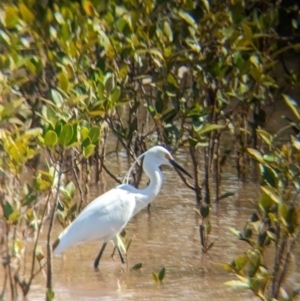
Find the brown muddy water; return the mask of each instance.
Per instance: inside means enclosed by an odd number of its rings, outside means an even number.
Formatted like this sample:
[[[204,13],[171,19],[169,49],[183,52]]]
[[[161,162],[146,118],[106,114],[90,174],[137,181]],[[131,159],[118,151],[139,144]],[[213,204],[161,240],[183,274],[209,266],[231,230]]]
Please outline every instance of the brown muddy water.
[[[227,301],[257,300],[250,292],[241,290],[234,290],[223,283],[236,278],[214,264],[231,262],[235,256],[248,250],[248,245],[240,241],[230,232],[229,228],[243,229],[245,222],[255,210],[252,202],[256,201],[260,193],[255,169],[247,177],[248,181],[242,182],[237,181],[234,159],[225,166],[222,175],[222,192],[229,191],[235,192],[234,196],[221,200],[218,207],[214,202],[213,188],[211,197],[212,203],[211,213],[209,218],[212,225],[212,231],[210,237],[210,242],[214,242],[214,247],[206,254],[202,254],[198,231],[200,220],[194,210],[195,206],[195,200],[193,192],[186,187],[171,167],[163,167],[164,183],[161,193],[153,202],[149,211],[146,209],[137,214],[128,225],[126,229],[128,237],[133,239],[128,254],[128,266],[121,263],[117,254],[111,259],[113,246],[109,243],[102,257],[99,270],[93,269],[93,262],[100,249],[102,242],[98,241],[68,249],[62,256],[53,258],[53,285],[55,293],[55,300],[62,301],[131,300],[155,300],[159,301],[176,300],[204,300]],[[36,301],[45,300],[45,286],[46,280],[44,274],[40,273],[35,279],[27,299]],[[126,157],[121,155],[118,160],[114,154],[107,159],[109,169],[122,178],[129,168]],[[101,184],[90,186],[90,201],[99,195],[115,186],[115,182],[108,176],[103,175],[101,179]],[[291,260],[291,266],[288,284],[292,286],[300,283],[300,272],[297,268],[297,263],[300,258],[299,244],[295,253]],[[269,129],[274,133],[280,126],[280,117],[284,112],[278,109],[269,121]],[[174,154],[180,164],[190,171],[192,167],[190,161],[188,152]],[[166,275],[163,283],[157,284],[153,279],[151,271],[159,272],[162,267],[166,267]],[[52,237],[53,241],[62,230],[61,226],[56,222]],[[138,262],[144,264],[140,270],[129,269]],[[45,230],[40,243],[46,252]],[[2,270],[0,270],[0,287],[3,282]]]
[[[245,243],[241,242],[230,232],[229,227],[242,229],[246,220],[254,211],[252,201],[256,200],[259,194],[258,187],[254,180],[242,183],[237,181],[234,168],[230,168],[223,173],[223,186],[228,191],[234,191],[236,195],[220,201],[218,208],[213,203],[210,218],[212,225],[210,240],[216,244],[207,254],[203,254],[200,247],[198,226],[200,221],[194,210],[195,206],[194,194],[181,181],[171,167],[163,167],[164,184],[161,192],[152,204],[149,212],[145,209],[135,216],[126,228],[128,237],[133,238],[128,255],[128,267],[121,264],[117,252],[114,259],[110,257],[114,246],[110,244],[106,249],[100,262],[100,270],[93,269],[93,262],[101,245],[101,241],[70,248],[63,255],[53,259],[53,273],[55,297],[56,301],[95,300],[231,300],[255,300],[252,294],[246,291],[234,290],[226,286],[224,282],[235,278],[214,264],[230,262],[236,254],[241,254],[249,248]],[[41,273],[32,286],[27,300],[45,300],[45,279]],[[109,177],[104,177],[102,188],[95,184],[91,188],[91,199],[116,185]],[[162,285],[154,282],[151,272],[160,270],[164,265],[166,269],[166,275]],[[119,160],[120,165],[111,166],[112,170],[124,175],[127,169],[126,158]],[[190,166],[187,155],[177,153],[176,157],[181,164],[189,170]],[[300,274],[296,269],[292,269],[292,282],[299,282]],[[53,238],[57,236],[62,229],[57,223],[53,234]],[[144,264],[141,270],[133,270],[129,268],[138,263]],[[300,255],[299,251],[292,260],[293,266]],[[111,158],[111,162],[117,162],[115,158]]]

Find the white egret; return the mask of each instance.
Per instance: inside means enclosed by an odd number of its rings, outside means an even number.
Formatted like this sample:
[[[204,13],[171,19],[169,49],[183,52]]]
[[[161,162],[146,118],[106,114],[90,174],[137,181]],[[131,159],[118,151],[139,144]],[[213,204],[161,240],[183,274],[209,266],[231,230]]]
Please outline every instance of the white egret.
[[[120,256],[123,263],[125,262],[121,252],[118,246],[116,235],[120,233],[134,215],[149,204],[159,194],[163,181],[162,173],[159,167],[164,164],[172,165],[190,177],[192,176],[177,163],[167,149],[161,146],[154,146],[140,156],[138,159],[144,157],[143,165],[143,169],[151,181],[145,189],[139,189],[127,184],[122,184],[98,197],[85,207],[77,217],[59,236],[57,240],[53,243],[54,254],[57,255],[63,252],[70,247],[89,241],[100,239],[104,240],[102,247],[94,263],[94,267],[98,266],[100,259],[108,241],[112,239],[117,247]]]

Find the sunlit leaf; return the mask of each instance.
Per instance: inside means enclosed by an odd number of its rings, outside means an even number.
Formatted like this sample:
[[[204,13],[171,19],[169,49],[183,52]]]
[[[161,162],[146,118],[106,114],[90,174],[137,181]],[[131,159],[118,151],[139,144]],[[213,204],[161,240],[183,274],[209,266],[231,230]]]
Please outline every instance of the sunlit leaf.
[[[63,98],[61,94],[56,90],[55,89],[51,89],[51,93],[52,99],[57,106],[60,107],[62,106],[63,102]]]
[[[50,130],[48,131],[47,131],[44,137],[44,143],[46,147],[53,147],[57,144],[58,140],[58,137],[55,131],[51,130]]]
[[[90,157],[94,152],[95,146],[94,144],[91,144],[83,148],[83,156],[86,158]]]
[[[60,72],[58,75],[58,79],[59,87],[66,92],[70,91],[69,90],[69,86],[70,86],[67,74],[64,72]]]
[[[168,39],[169,42],[172,42],[173,40],[173,32],[171,27],[168,21],[165,21],[164,24],[163,30]]]
[[[65,147],[69,145],[70,141],[72,140],[73,134],[73,129],[72,125],[68,124],[65,124],[63,127],[61,132],[58,138],[58,142],[59,142],[61,146]]]
[[[25,4],[21,2],[20,4],[19,2],[19,7],[21,15],[24,21],[28,23],[32,23],[35,19],[35,17],[33,13],[29,10]]]
[[[186,12],[182,10],[181,9],[178,13],[179,16],[186,22],[191,26],[196,29],[197,29],[197,25],[195,21],[192,17],[191,15]]]
[[[277,187],[278,178],[276,172],[270,167],[265,166],[261,164],[259,164],[260,169],[261,173],[261,176],[264,184],[267,184],[274,188]]]
[[[224,283],[225,284],[231,286],[235,288],[249,288],[249,286],[248,282],[244,282],[237,280],[231,280]]]
[[[111,101],[114,103],[119,99],[121,94],[121,90],[119,86],[116,86],[112,92],[111,95]]]
[[[208,0],[201,0],[201,1],[206,9],[207,12],[211,11],[210,10],[210,4]]]
[[[100,127],[96,126],[93,126],[90,130],[88,136],[90,137],[91,141],[93,144],[97,144],[98,140],[99,142],[101,130]]]
[[[117,247],[125,254],[127,254],[127,250],[122,238],[119,234],[116,235],[117,243]]]
[[[283,97],[285,101],[290,108],[293,112],[297,119],[300,120],[300,108],[296,101],[289,96],[284,94],[283,93]]]
[[[229,228],[231,232],[235,235],[240,238],[242,237],[242,233],[239,231],[235,229],[230,227],[231,228]]]
[[[13,211],[9,216],[8,221],[12,224],[17,224],[20,219],[21,219],[21,214],[19,210],[17,209]]]
[[[154,281],[159,282],[159,280],[158,276],[156,272],[152,271],[152,274]]]
[[[44,258],[44,254],[41,246],[38,245],[35,250],[35,255],[36,257],[39,262]]]
[[[136,51],[138,55],[139,54],[144,54],[146,53],[154,55],[160,59],[162,61],[164,61],[164,58],[161,51],[157,49],[151,48],[153,49],[139,49]]]
[[[277,241],[277,237],[276,234],[270,231],[267,231],[268,238],[269,236],[271,240],[275,242]]]
[[[237,257],[236,257],[231,265],[234,265],[234,268],[238,271],[239,271],[248,263],[249,259],[247,255],[241,255]]]
[[[250,277],[254,277],[260,265],[261,259],[260,253],[256,250],[252,250],[249,257],[248,268],[248,276]]]
[[[93,6],[93,3],[90,1],[84,0],[82,1],[83,3],[83,7],[85,11],[88,16],[93,17],[95,14],[95,10]]]
[[[272,200],[278,204],[281,204],[282,203],[282,199],[277,193],[275,189],[269,186],[261,186],[261,188]]]
[[[1,29],[0,30],[0,37],[3,42],[5,42],[8,47],[10,44],[11,44],[9,35],[4,31]]]
[[[224,126],[222,125],[214,124],[210,124],[206,123],[206,124],[203,125],[203,123],[201,126],[197,127],[194,126],[194,128],[198,135],[202,135],[209,132],[216,130],[219,130],[224,128]]]
[[[259,206],[262,211],[266,213],[268,212],[271,207],[274,203],[273,199],[268,195],[270,194],[268,194],[264,192],[263,192],[260,197],[259,200]]]
[[[258,150],[251,148],[247,148],[248,153],[254,157],[257,161],[264,164],[265,163],[263,159],[262,155]]]
[[[18,24],[19,20],[19,12],[17,8],[15,6],[11,5],[6,5],[5,9],[5,13],[4,18],[5,24],[7,28],[13,28]]]

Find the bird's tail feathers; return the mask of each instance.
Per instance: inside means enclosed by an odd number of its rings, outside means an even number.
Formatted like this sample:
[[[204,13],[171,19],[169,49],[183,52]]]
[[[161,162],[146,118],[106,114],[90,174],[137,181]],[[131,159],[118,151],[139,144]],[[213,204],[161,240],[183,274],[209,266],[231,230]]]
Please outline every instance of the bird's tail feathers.
[[[52,245],[52,249],[55,255],[58,255],[56,253],[58,252],[56,250],[60,242],[60,238],[57,238],[53,244]]]

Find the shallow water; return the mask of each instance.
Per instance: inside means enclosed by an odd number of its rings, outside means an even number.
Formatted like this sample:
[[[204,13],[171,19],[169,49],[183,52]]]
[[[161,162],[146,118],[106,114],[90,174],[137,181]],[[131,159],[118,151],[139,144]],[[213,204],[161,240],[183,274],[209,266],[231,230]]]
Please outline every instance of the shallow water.
[[[113,245],[109,244],[102,257],[99,270],[93,269],[93,262],[100,249],[102,242],[95,242],[71,248],[61,256],[53,258],[53,285],[55,293],[55,300],[62,301],[93,300],[157,300],[161,301],[174,300],[204,300],[229,301],[256,300],[250,292],[238,290],[233,290],[223,283],[236,278],[214,264],[230,262],[235,256],[248,250],[246,243],[240,241],[230,232],[229,228],[243,229],[245,222],[255,210],[252,201],[256,201],[260,193],[255,168],[248,177],[249,180],[240,183],[237,179],[233,160],[224,167],[222,175],[222,192],[229,191],[235,192],[234,196],[221,200],[218,206],[214,203],[214,195],[211,196],[212,207],[209,219],[212,225],[212,230],[209,239],[214,245],[207,254],[202,253],[199,238],[199,225],[201,221],[195,211],[195,200],[193,192],[186,187],[171,167],[163,167],[164,183],[161,193],[153,202],[149,211],[145,209],[135,216],[126,228],[128,238],[132,238],[127,260],[128,265],[122,265],[117,254],[112,258]],[[28,300],[45,300],[45,277],[41,272],[36,278],[29,293]],[[124,176],[128,168],[127,158],[121,153],[118,158],[112,154],[108,159],[111,163],[107,165],[115,175]],[[115,186],[115,182],[108,176],[103,175],[99,185],[90,185],[90,200]],[[300,283],[300,274],[297,270],[296,263],[300,257],[299,245],[295,255],[292,259],[291,282]],[[162,267],[166,267],[166,275],[163,283],[158,284],[154,282],[151,271],[159,272]],[[191,171],[188,154],[180,153],[174,155],[182,166]],[[53,240],[62,230],[61,226],[56,222],[52,236]],[[280,110],[272,121],[271,127],[276,131],[275,127],[279,125],[275,122],[281,114]],[[137,263],[142,263],[143,267],[139,270],[130,270]],[[45,232],[40,243],[45,248]],[[4,283],[0,274],[0,284]]]
[[[215,243],[213,247],[207,254],[203,254],[200,247],[198,229],[200,220],[194,210],[195,204],[193,192],[186,188],[177,175],[168,167],[163,167],[165,181],[161,192],[152,204],[150,210],[145,209],[132,219],[126,229],[128,237],[133,239],[128,254],[128,267],[121,264],[117,253],[111,258],[113,247],[110,243],[101,258],[99,271],[93,268],[93,262],[102,242],[96,242],[71,248],[61,256],[53,259],[55,300],[185,300],[249,300],[254,299],[250,293],[245,291],[234,291],[222,283],[235,278],[213,264],[230,262],[236,256],[249,248],[246,244],[237,240],[229,231],[229,227],[242,229],[245,219],[248,219],[254,210],[251,201],[256,199],[259,194],[258,186],[252,182],[238,183],[233,169],[224,170],[223,177],[223,186],[228,191],[237,192],[234,196],[220,201],[218,208],[213,203],[210,218],[212,225],[210,241]],[[44,300],[44,292],[45,280],[41,275],[36,280],[29,295],[29,300]],[[166,275],[162,285],[154,282],[151,272],[160,270],[164,265],[166,269]],[[91,188],[91,198],[97,197],[103,191],[94,184]],[[104,190],[110,189],[115,184],[107,177],[102,185]],[[177,154],[178,161],[188,169],[187,161],[183,155]],[[141,271],[129,269],[137,263],[143,263]],[[54,229],[53,238],[61,231],[61,227],[57,224]],[[121,170],[125,173],[127,166],[121,158]]]

